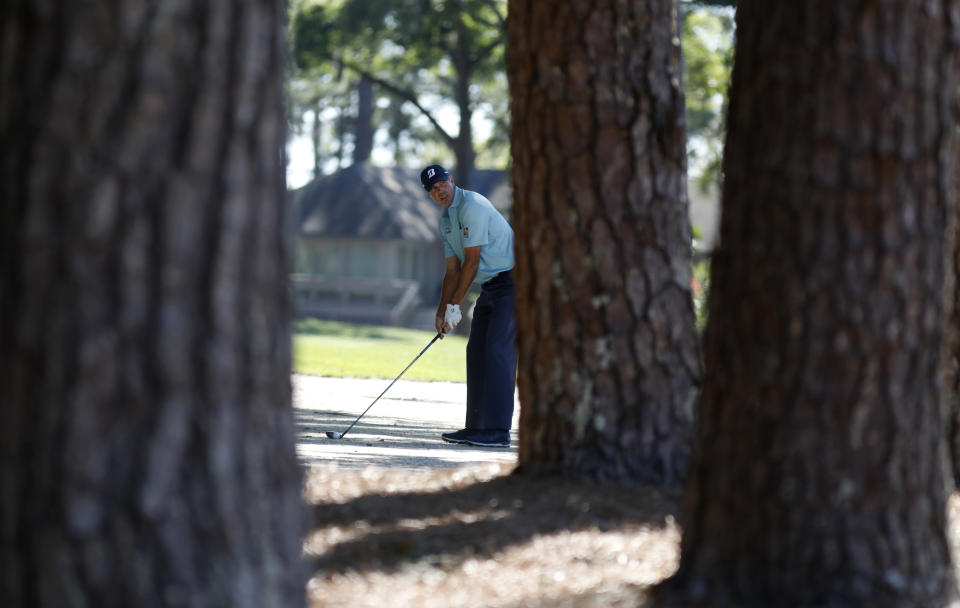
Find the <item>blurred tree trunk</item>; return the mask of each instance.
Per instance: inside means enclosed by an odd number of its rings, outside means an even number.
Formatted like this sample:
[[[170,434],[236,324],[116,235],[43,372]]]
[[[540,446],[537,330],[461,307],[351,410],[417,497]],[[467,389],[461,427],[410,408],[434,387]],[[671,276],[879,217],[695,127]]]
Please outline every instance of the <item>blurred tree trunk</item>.
[[[960,489],[960,237],[960,166],[952,170],[952,179],[956,208],[953,232],[950,236],[953,243],[953,262],[954,273],[945,277],[945,287],[952,296],[949,300],[950,304],[950,319],[948,323],[947,350],[948,354],[946,366],[947,401],[946,406],[949,418],[947,433],[953,483],[955,489]],[[954,137],[955,159],[960,163],[960,137]],[[955,115],[960,123],[960,97],[954,103]]]
[[[948,362],[948,373],[950,393],[947,408],[949,415],[949,443],[954,489],[960,490],[960,369],[960,335],[960,300],[960,286],[954,289],[953,310],[953,315],[948,327],[953,333],[951,356]],[[954,263],[960,269],[960,247],[954,258]]]
[[[736,59],[731,91],[720,248],[713,257],[710,310],[705,339],[705,374],[693,466],[685,494],[681,567],[662,593],[665,606],[701,599],[710,605],[873,606],[944,606],[955,591],[947,537],[944,384],[941,380],[947,310],[943,283],[952,269],[954,141],[956,0],[835,3],[827,0],[775,3],[738,1]]]
[[[299,556],[303,521],[291,406],[286,247],[282,235],[284,208],[283,1],[238,3],[221,0],[187,0],[159,3],[82,3],[15,0],[0,8],[4,61],[0,63],[0,443],[0,605],[7,607],[302,606],[305,579]]]
[[[516,225],[518,354],[521,409],[519,459],[521,470],[644,483],[677,484],[684,474],[690,449],[694,404],[702,371],[690,288],[691,239],[686,198],[683,111],[675,1],[633,1],[601,6],[587,0],[545,3],[516,0],[510,2],[508,74],[511,88],[514,215]]]
[[[475,162],[475,154],[472,124],[473,106],[473,97],[470,92],[476,69],[475,60],[471,59],[470,52],[471,39],[462,15],[457,16],[455,24],[456,40],[451,53],[457,77],[455,82],[454,95],[459,112],[459,130],[453,146],[456,159],[456,184],[469,189]],[[459,1],[455,4],[459,9]]]
[[[349,119],[344,108],[339,108],[334,122],[334,132],[337,143],[337,147],[335,155],[337,160],[336,170],[345,167],[346,147],[346,140],[347,136],[350,131]]]
[[[321,147],[322,141],[322,123],[320,119],[320,114],[323,108],[321,99],[317,99],[311,104],[313,115],[311,126],[311,138],[313,154],[313,158],[312,179],[319,179],[322,175],[322,166],[323,156]]]
[[[357,87],[358,100],[357,111],[357,120],[354,132],[355,142],[353,160],[354,164],[369,161],[372,152],[374,137],[373,117],[374,113],[374,105],[373,82],[367,75],[361,75]]]

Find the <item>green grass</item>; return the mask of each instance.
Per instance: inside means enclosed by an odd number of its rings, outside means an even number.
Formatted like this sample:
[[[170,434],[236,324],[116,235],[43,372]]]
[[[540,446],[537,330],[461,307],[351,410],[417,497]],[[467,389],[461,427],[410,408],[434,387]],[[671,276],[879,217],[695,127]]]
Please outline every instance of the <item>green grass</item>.
[[[434,337],[435,333],[391,327],[357,325],[305,318],[294,323],[293,348],[293,367],[295,372],[330,377],[395,378]],[[465,337],[451,335],[437,341],[402,377],[407,380],[465,382]]]

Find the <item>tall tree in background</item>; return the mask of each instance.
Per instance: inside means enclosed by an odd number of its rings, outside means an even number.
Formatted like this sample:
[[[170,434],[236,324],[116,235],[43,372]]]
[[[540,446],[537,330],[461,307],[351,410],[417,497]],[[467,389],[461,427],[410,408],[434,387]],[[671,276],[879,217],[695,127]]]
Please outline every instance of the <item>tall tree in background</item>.
[[[456,160],[455,174],[458,185],[468,185],[475,161],[477,143],[474,132],[473,118],[481,101],[477,92],[503,70],[504,31],[505,27],[504,0],[450,0],[443,2],[423,2],[419,0],[346,0],[337,12],[307,1],[298,6],[294,17],[295,55],[298,65],[305,67],[325,63],[350,70],[370,80],[391,95],[412,105],[434,128],[434,136],[449,147]],[[453,101],[459,118],[458,129],[454,134],[445,128],[428,98]]]
[[[369,77],[361,75],[357,84],[357,111],[353,160],[354,164],[368,161],[372,155],[374,140],[374,98],[373,83]]]
[[[691,239],[685,188],[685,149],[676,8],[674,0],[641,0],[599,5],[588,0],[554,2],[510,1],[508,75],[511,89],[514,214],[516,225],[518,357],[521,409],[519,462],[522,470],[647,483],[677,484],[687,465],[701,365],[690,288]]]
[[[320,177],[325,147],[321,141],[323,134],[321,110],[334,107],[337,111],[332,130],[336,148],[335,156],[338,168],[344,162],[347,139],[352,146],[351,160],[353,164],[369,161],[371,157],[376,129],[375,118],[376,91],[371,80],[363,75],[351,78],[341,65],[331,61],[331,46],[342,41],[335,19],[336,13],[327,4],[297,3],[294,9],[295,17],[288,33],[294,44],[293,61],[290,72],[290,108],[294,129],[301,129],[309,114],[314,155],[313,178]],[[379,45],[379,40],[358,40],[358,47],[365,49]],[[367,50],[361,62],[368,63],[371,52]]]
[[[0,63],[0,415],[0,606],[302,606],[300,471],[294,453],[285,246],[283,242],[283,2],[207,0],[150,3],[82,3],[15,0],[0,8],[5,60]]]
[[[705,339],[705,369],[694,462],[686,492],[681,567],[662,595],[667,606],[680,597],[741,605],[943,606],[955,590],[946,534],[942,360],[946,316],[944,278],[953,272],[950,253],[955,198],[951,176],[957,165],[953,146],[958,2],[952,0],[762,2],[738,1],[736,58],[730,101],[721,242],[713,261],[710,310]]]
[[[323,176],[325,166],[334,160],[338,168],[345,165],[346,154],[345,137],[339,134],[349,132],[348,124],[353,122],[352,113],[356,110],[352,88],[344,80],[333,75],[310,70],[288,79],[288,115],[290,127],[288,136],[309,136],[312,153],[312,178]],[[334,117],[324,121],[324,115]]]

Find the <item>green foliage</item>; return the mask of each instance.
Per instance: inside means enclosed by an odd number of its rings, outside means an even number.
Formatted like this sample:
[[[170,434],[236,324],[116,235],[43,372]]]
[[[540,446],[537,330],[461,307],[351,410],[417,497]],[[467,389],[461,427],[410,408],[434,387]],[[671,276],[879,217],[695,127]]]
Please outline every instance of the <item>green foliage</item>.
[[[395,378],[432,339],[434,333],[402,328],[351,324],[303,318],[294,324],[293,349],[293,369],[297,373],[337,377]],[[465,382],[465,357],[466,337],[451,335],[436,343],[402,376],[408,380]]]
[[[299,0],[292,4],[288,35],[291,42],[291,59],[288,82],[288,114],[291,134],[304,135],[310,134],[313,138],[315,162],[318,168],[334,158],[338,167],[343,164],[352,141],[356,112],[354,101],[355,83],[335,60],[336,52],[344,40],[335,18],[340,6],[339,2],[308,0]]]
[[[477,153],[476,166],[483,167],[505,168],[509,165],[510,157],[510,106],[509,90],[506,73],[503,71],[496,74],[482,85],[479,95],[480,101],[478,106],[489,120],[491,129],[488,137],[477,145]]]
[[[379,101],[375,124],[390,141],[397,162],[408,155],[450,161],[459,135],[439,118],[445,112],[477,112],[493,128],[473,145],[484,161],[508,158],[509,121],[503,118],[509,103],[504,66],[506,0],[345,0],[339,1],[301,0],[291,7],[291,34],[296,78],[311,79],[322,73],[367,74],[378,86],[378,95],[391,98]],[[441,158],[429,153],[430,138],[449,148]]]
[[[337,42],[335,25],[330,12],[323,4],[306,4],[296,12],[291,23],[292,53],[296,66],[302,69],[307,69],[325,64],[332,58]]]
[[[736,0],[687,0],[682,3],[685,5],[696,7],[703,6],[726,7],[736,7]]]
[[[390,46],[376,50],[385,63],[382,67],[393,67],[389,75],[395,76],[406,71],[424,70],[436,72],[464,71],[468,66],[458,64],[456,53],[462,53],[474,77],[480,80],[491,77],[496,71],[502,70],[503,48],[503,34],[501,21],[506,10],[506,1],[474,0],[345,0],[339,16],[338,27],[344,34],[346,44],[366,43],[373,48],[389,40]],[[356,52],[355,47],[350,51],[344,43],[344,52]]]
[[[702,190],[706,191],[710,183],[719,183],[722,149],[725,132],[724,116],[726,109],[726,95],[729,84],[733,58],[733,15],[731,11],[706,8],[692,8],[684,14],[683,27],[684,77],[686,104],[686,122],[691,173],[697,176]]]
[[[454,159],[452,143],[458,134],[441,128],[440,114],[459,111],[455,102],[460,78],[467,78],[470,111],[480,116],[491,130],[473,138],[478,166],[505,166],[509,159],[509,100],[504,68],[504,32],[505,0],[293,0],[290,27],[294,64],[291,121],[294,132],[303,130],[304,116],[312,116],[319,99],[327,110],[324,121],[339,121],[339,128],[326,127],[323,154],[332,158],[334,145],[342,146],[340,132],[350,133],[352,81],[358,76],[349,66],[362,69],[391,86],[392,92],[379,87],[375,123],[398,165],[430,158],[450,164]],[[733,55],[733,1],[692,1],[683,3],[684,80],[687,103],[690,169],[705,190],[708,183],[718,183],[724,130],[725,97]]]
[[[702,333],[706,325],[708,313],[707,305],[710,287],[710,257],[704,256],[695,260],[693,267],[693,279],[692,283],[694,307],[695,311],[697,328]]]

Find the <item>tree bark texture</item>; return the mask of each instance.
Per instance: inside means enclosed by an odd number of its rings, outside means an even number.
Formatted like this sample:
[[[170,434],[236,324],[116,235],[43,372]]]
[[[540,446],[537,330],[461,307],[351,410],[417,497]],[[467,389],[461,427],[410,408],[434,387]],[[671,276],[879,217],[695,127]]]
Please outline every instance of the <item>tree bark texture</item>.
[[[960,240],[957,236],[960,225],[960,199],[955,200],[954,222],[952,235],[954,251],[953,260],[953,274],[945,277],[945,289],[952,290],[953,295],[950,301],[951,316],[947,325],[948,333],[948,361],[946,365],[947,386],[949,390],[945,406],[949,415],[948,437],[952,474],[955,489],[960,489],[960,279],[957,275],[960,270]],[[954,169],[953,175],[954,197],[960,196],[960,167]],[[955,138],[954,145],[955,159],[960,160],[960,138]],[[955,106],[956,115],[960,120],[960,99]]]
[[[282,233],[284,210],[283,2],[273,1],[180,0],[83,3],[15,0],[0,7],[0,345],[0,554],[0,605],[7,607],[292,606],[303,604],[304,578],[300,559],[303,522],[291,405],[286,246]]]
[[[710,310],[704,345],[706,375],[699,410],[694,462],[685,495],[681,569],[666,588],[717,604],[801,606],[942,606],[954,593],[945,515],[946,482],[944,384],[945,277],[952,272],[953,190],[956,77],[957,1],[760,2],[738,1],[736,59],[731,90],[720,245],[712,265]]]
[[[690,288],[691,238],[686,197],[683,110],[675,2],[671,0],[598,2],[588,1],[542,2],[515,0],[509,3],[508,74],[511,92],[514,207],[516,256],[519,389],[521,402],[519,459],[521,470],[652,484],[678,484],[685,472],[690,448],[694,405],[701,376],[701,361]]]

